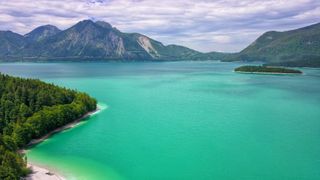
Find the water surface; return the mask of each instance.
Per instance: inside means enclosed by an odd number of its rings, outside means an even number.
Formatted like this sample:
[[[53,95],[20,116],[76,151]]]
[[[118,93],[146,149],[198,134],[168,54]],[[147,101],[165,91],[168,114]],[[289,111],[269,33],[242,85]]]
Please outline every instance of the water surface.
[[[233,68],[243,64],[210,62],[171,62],[167,63],[30,63],[0,64],[0,71],[12,75],[36,78],[70,88],[87,92],[108,108],[82,122],[77,127],[55,135],[28,152],[28,160],[34,163],[46,166],[61,173],[69,179],[109,179],[113,180],[124,179],[130,180],[155,179],[257,179],[261,180],[286,179],[320,179],[320,69],[302,69],[305,75],[259,75],[234,73]]]

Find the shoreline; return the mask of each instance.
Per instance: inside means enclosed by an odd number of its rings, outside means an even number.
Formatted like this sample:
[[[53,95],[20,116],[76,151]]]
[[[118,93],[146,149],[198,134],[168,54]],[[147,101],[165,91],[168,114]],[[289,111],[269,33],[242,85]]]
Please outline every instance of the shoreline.
[[[67,179],[54,171],[52,171],[47,168],[45,168],[42,166],[34,165],[36,164],[27,163],[27,167],[31,169],[32,172],[26,177],[22,179],[27,180],[65,180]]]
[[[101,110],[98,106],[97,109],[93,111],[91,111],[85,114],[79,118],[67,124],[52,131],[40,138],[31,140],[27,145],[26,147],[22,152],[26,151],[25,150],[30,148],[42,142],[47,139],[51,136],[55,134],[71,128],[72,128],[82,121],[86,118],[95,113]]]
[[[27,150],[40,143],[51,137],[53,135],[66,130],[74,127],[88,117],[102,110],[98,105],[96,109],[96,110],[88,112],[79,118],[63,126],[52,131],[40,138],[31,140],[24,149],[19,150],[19,152],[25,154]],[[32,172],[27,176],[22,179],[29,180],[66,180],[66,178],[62,176],[58,173],[55,171],[53,171],[48,168],[34,164],[34,163],[27,162],[27,167],[31,169]]]

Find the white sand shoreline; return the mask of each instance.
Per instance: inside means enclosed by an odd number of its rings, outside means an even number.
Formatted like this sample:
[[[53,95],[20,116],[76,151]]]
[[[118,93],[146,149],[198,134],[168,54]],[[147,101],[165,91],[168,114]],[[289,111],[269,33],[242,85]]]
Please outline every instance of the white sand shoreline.
[[[42,166],[37,165],[33,163],[28,162],[27,165],[32,171],[33,172],[23,179],[28,180],[65,180],[67,179],[60,174],[56,172]],[[42,142],[47,139],[54,134],[61,132],[68,129],[72,128],[86,118],[102,110],[99,106],[98,106],[96,110],[87,113],[74,121],[54,130],[42,137],[41,138],[32,140],[27,146],[27,148],[31,147]],[[27,149],[23,149],[19,152],[24,153],[28,150]]]
[[[32,173],[28,175],[25,179],[26,180],[66,180],[66,178],[60,175],[55,172],[51,171],[40,166],[35,165],[30,163],[26,166],[32,170]]]

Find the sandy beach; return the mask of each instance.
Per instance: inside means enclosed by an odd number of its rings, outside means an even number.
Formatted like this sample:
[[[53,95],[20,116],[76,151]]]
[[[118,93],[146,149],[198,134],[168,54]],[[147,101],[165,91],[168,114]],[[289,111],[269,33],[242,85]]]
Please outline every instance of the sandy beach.
[[[25,179],[26,180],[63,180],[67,179],[58,174],[42,167],[38,166],[28,163],[28,167],[32,170],[32,173],[28,175]]]
[[[57,173],[40,166],[33,164],[28,162],[27,166],[32,170],[32,173],[28,175],[25,179],[28,180],[63,180],[67,179]],[[89,112],[74,121],[54,130],[42,137],[41,138],[32,140],[27,146],[29,148],[45,140],[54,134],[65,130],[73,127],[83,120],[91,115],[96,113],[100,111],[102,109],[98,107],[97,108],[95,111]],[[25,153],[27,149],[23,149],[19,151],[22,153]]]

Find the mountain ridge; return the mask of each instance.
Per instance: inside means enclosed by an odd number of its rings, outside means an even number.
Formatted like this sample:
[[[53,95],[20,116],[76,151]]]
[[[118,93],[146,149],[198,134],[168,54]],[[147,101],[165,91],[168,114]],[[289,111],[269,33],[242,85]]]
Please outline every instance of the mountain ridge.
[[[270,31],[266,32],[257,38],[257,39],[244,49],[238,53],[231,54],[223,59],[223,61],[262,61],[268,65],[293,66],[320,67],[320,22],[312,25],[292,30],[279,32],[280,31]]]
[[[40,26],[36,28],[30,32],[24,35],[25,38],[29,41],[40,41],[47,38],[51,36],[53,36],[60,32],[61,32],[61,30],[55,26],[51,25],[47,24],[49,25],[46,25]]]
[[[183,46],[175,45],[164,45],[160,42],[150,38],[145,35],[137,33],[125,33],[120,31],[107,22],[99,21],[94,22],[91,20],[83,20],[64,30],[61,30],[52,25],[46,25],[38,27],[23,36],[15,33],[9,36],[15,36],[12,40],[6,36],[0,36],[0,39],[4,39],[5,41],[0,42],[0,61],[44,61],[53,59],[58,60],[110,60],[139,61],[152,61],[175,60],[191,60],[193,56],[201,55],[202,53]]]
[[[234,61],[242,61],[246,62],[259,61],[271,66],[314,67],[320,67],[320,23],[288,31],[269,31],[264,33],[253,42],[241,51],[236,53],[211,52],[203,53],[183,46],[171,44],[166,45],[145,35],[138,33],[130,33],[122,32],[108,23],[103,21],[83,20],[64,30],[61,30],[52,25],[39,26],[25,35],[21,35],[10,31],[0,31],[0,61],[105,61],[168,61],[191,60],[219,60],[227,62]]]

